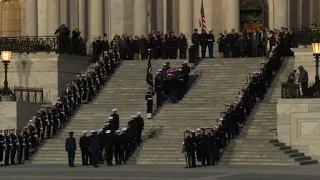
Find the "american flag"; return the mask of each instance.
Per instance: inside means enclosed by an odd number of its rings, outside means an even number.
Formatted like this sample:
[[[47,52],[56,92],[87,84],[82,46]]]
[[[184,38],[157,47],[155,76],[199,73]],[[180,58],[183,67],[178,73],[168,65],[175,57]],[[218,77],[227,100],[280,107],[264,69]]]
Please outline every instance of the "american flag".
[[[201,16],[199,20],[199,24],[201,29],[205,31],[206,31],[206,22],[205,15],[204,11],[203,0],[201,1],[201,5],[200,14]]]
[[[149,52],[148,51],[149,55],[148,64],[147,70],[146,79],[147,84],[151,87],[153,87],[153,83],[154,85],[153,80],[152,70],[151,57],[151,49],[148,50]]]

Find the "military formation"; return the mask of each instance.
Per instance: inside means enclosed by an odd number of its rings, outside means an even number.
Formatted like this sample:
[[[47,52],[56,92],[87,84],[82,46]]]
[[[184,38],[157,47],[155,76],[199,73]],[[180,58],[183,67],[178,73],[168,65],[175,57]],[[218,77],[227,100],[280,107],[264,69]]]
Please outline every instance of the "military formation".
[[[220,112],[220,116],[217,120],[217,126],[206,128],[199,128],[195,130],[186,130],[184,133],[183,152],[185,155],[186,163],[186,167],[191,168],[199,166],[215,165],[219,163],[221,155],[230,140],[236,138],[240,133],[243,126],[255,105],[263,99],[268,87],[270,87],[272,82],[273,82],[275,73],[279,70],[282,62],[282,47],[279,41],[269,52],[269,56],[266,61],[261,63],[261,67],[255,72],[248,74],[250,75],[244,84],[244,88],[240,90],[235,102],[231,104],[225,104],[225,110]]]
[[[45,140],[53,138],[69,121],[81,104],[85,104],[93,100],[105,84],[108,79],[120,64],[118,49],[111,49],[107,52],[104,52],[99,60],[91,65],[88,71],[80,75],[77,75],[75,80],[71,82],[71,84],[66,85],[66,89],[62,93],[60,98],[57,98],[57,102],[50,105],[43,105],[35,115],[34,119],[29,120],[28,125],[22,129],[12,129],[0,130],[0,165],[8,165],[23,164],[25,161],[30,159],[30,157]]]
[[[79,146],[81,151],[82,161],[82,165],[86,166],[91,164],[94,168],[99,167],[99,164],[104,164],[104,162],[109,166],[113,166],[115,161],[116,165],[126,164],[130,157],[141,143],[142,141],[142,132],[144,128],[144,120],[141,116],[141,112],[137,112],[136,114],[131,116],[131,118],[126,128],[119,129],[119,123],[120,119],[117,113],[117,109],[112,109],[113,113],[109,116],[103,129],[90,131],[90,136],[88,136],[89,131],[83,131],[83,136],[79,140]],[[70,132],[70,137],[66,139],[66,151],[68,152],[69,166],[71,167],[75,167],[74,162],[75,155],[77,148],[76,141],[73,136],[74,132]]]

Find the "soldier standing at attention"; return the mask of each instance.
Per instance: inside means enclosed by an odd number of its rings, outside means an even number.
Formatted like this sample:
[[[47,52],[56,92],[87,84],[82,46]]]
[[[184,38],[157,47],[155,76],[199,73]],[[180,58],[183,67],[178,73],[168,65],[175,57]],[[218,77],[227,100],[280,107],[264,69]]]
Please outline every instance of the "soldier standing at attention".
[[[141,134],[142,136],[142,132],[144,128],[144,120],[141,116],[141,112],[137,112],[136,122],[137,124],[137,141],[138,145],[140,145],[142,141]]]
[[[153,115],[153,95],[156,93],[154,92],[152,87],[149,87],[147,93],[145,95],[145,100],[147,100],[147,115],[148,119],[152,119],[153,118],[152,113]]]
[[[194,33],[192,35],[192,43],[194,46],[197,57],[199,54],[199,46],[200,36],[198,32],[198,29],[194,29]]]
[[[74,163],[76,148],[76,139],[73,137],[74,133],[75,132],[69,132],[69,136],[70,137],[66,138],[65,148],[68,153],[68,163],[70,167],[75,167]]]
[[[99,160],[100,143],[100,140],[98,136],[97,137],[97,132],[94,130],[90,131],[92,132],[92,136],[90,138],[90,143],[91,157],[92,165],[96,168],[100,166],[98,166]]]
[[[11,165],[16,165],[15,159],[16,157],[17,150],[19,145],[17,137],[15,133],[15,129],[12,129],[10,135],[12,146],[11,145],[11,150],[10,159]]]
[[[196,167],[195,151],[194,147],[194,143],[190,133],[190,131],[186,131],[186,135],[187,135],[183,143],[184,147],[185,156],[186,160],[186,164],[187,168],[192,168]]]
[[[206,52],[208,40],[208,39],[207,35],[208,36],[205,30],[202,30],[202,33],[199,35],[201,48],[201,54],[202,58],[205,58],[206,56]]]
[[[80,138],[79,143],[80,148],[82,157],[82,164],[85,166],[90,164],[88,162],[89,158],[89,151],[90,141],[88,136],[87,138],[87,131],[83,131],[82,134],[84,135]]]
[[[4,165],[3,160],[4,151],[5,147],[5,136],[3,135],[3,131],[4,130],[0,129],[0,166],[3,166]]]
[[[214,44],[215,40],[214,36],[212,32],[214,31],[210,30],[208,36],[207,34],[208,46],[209,54],[209,58],[214,58],[213,49],[214,51]]]
[[[117,108],[115,108],[111,111],[113,112],[110,116],[114,117],[113,118],[112,121],[114,125],[114,130],[113,133],[114,131],[119,129],[119,123],[120,119],[119,121],[119,115],[117,113]]]

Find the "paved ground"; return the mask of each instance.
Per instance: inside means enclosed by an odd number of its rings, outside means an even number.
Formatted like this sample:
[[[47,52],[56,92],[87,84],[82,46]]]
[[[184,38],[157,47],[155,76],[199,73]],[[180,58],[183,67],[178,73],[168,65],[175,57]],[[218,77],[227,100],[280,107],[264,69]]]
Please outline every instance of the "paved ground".
[[[286,180],[320,180],[320,165],[304,166],[229,166],[203,167],[192,169],[186,169],[180,166],[174,165],[128,165],[108,167],[102,166],[99,168],[85,167],[79,166],[75,168],[70,168],[63,165],[18,165],[20,166],[2,167],[0,169],[0,179],[17,180],[57,180],[55,179],[64,180],[96,180],[100,179],[113,180]]]

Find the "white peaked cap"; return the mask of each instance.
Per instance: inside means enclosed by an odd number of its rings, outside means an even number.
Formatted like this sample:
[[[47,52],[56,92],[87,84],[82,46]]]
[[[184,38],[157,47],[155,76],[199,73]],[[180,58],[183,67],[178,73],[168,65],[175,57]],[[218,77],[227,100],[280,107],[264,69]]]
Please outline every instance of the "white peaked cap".
[[[86,134],[88,132],[86,131],[82,131],[83,134]]]
[[[126,128],[122,128],[122,131],[126,131],[128,129]]]
[[[198,128],[195,130],[199,131],[202,129]]]
[[[113,119],[113,116],[109,116],[108,119],[111,120]]]
[[[29,123],[32,123],[33,121],[34,120],[29,120]]]
[[[131,118],[135,118],[137,116],[132,115]]]
[[[89,132],[94,133],[96,132],[96,130],[92,130]]]
[[[162,70],[163,69],[158,69],[158,72],[161,72]]]
[[[105,125],[109,125],[109,123],[105,123]]]
[[[103,130],[104,129],[99,129],[98,133],[99,132],[102,132]]]
[[[240,95],[237,97],[242,98],[242,95]]]
[[[215,126],[214,128],[219,128],[219,126]]]
[[[135,114],[140,115],[141,115],[141,112],[138,112]]]
[[[114,132],[119,133],[120,133],[120,130],[117,130]]]
[[[194,45],[192,42],[190,45]]]
[[[219,117],[219,120],[223,120],[222,116],[220,119]]]
[[[117,111],[117,108],[113,108],[115,109],[112,109],[112,113],[113,112]]]
[[[189,132],[193,133],[196,131],[192,130]]]
[[[190,61],[185,60],[185,61],[182,62],[186,64]]]
[[[111,133],[111,130],[107,130],[108,131],[104,132],[108,134]]]

